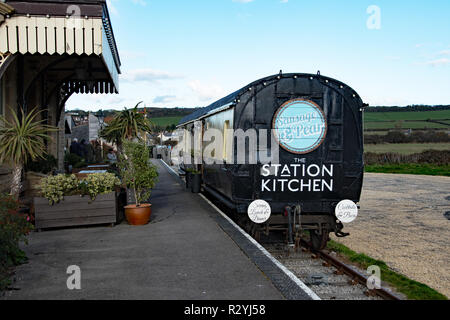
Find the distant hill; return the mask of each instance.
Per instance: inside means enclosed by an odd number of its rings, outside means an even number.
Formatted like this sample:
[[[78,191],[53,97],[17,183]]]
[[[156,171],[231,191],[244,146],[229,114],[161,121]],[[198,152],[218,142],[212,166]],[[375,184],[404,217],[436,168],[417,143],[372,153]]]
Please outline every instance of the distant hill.
[[[168,108],[146,107],[145,110],[148,116],[148,117],[155,126],[154,130],[158,132],[166,130],[174,130],[180,119],[185,116],[194,112],[200,108],[184,108],[182,107]],[[80,116],[88,116],[88,111],[77,109],[73,110],[67,111],[67,113],[76,114]],[[102,110],[105,118],[112,118],[116,110],[108,109],[110,110]],[[139,112],[144,112],[144,108],[138,108]],[[96,114],[98,111],[91,112]]]
[[[365,108],[365,129],[373,129],[377,130],[394,128],[396,126],[407,128],[439,128],[444,129],[450,127],[450,105],[412,105],[410,106],[372,106]],[[196,111],[201,108],[184,108],[180,107],[174,108],[166,108],[148,107],[146,110],[148,117],[156,127],[154,131],[174,130],[181,118]],[[88,111],[76,110],[71,110],[70,113],[77,113],[82,116],[88,114]],[[103,110],[105,117],[114,115],[115,110]],[[400,112],[408,112],[413,114],[397,114]],[[139,112],[144,112],[144,108],[138,108]],[[397,123],[401,120],[402,124]],[[371,116],[366,113],[372,113]],[[431,112],[429,115],[427,112]]]
[[[147,107],[146,110],[148,117],[152,118],[169,117],[182,117],[191,113],[192,113],[200,108],[185,108],[179,107],[171,108],[167,108]],[[87,115],[88,111],[78,109],[74,109],[66,112],[75,113],[81,115]],[[107,109],[103,110],[105,117],[114,115],[117,110]],[[139,112],[144,112],[144,108],[138,108]],[[96,114],[99,111],[93,111],[92,113]]]
[[[365,112],[399,112],[422,111],[431,111],[446,110],[450,110],[450,105],[411,105],[407,106],[370,106],[365,108]],[[194,112],[201,107],[191,108],[185,108],[181,107],[169,108],[147,107],[146,109],[147,113],[150,118],[175,117],[182,117],[189,114]],[[77,113],[81,115],[87,115],[89,112],[82,110],[78,109],[70,110],[71,113]],[[112,116],[115,111],[110,109],[111,110],[103,110],[105,116]],[[139,111],[143,112],[145,108],[138,108]]]
[[[365,112],[400,112],[421,111],[433,111],[446,110],[450,110],[450,105],[411,105],[407,106],[371,106],[364,109]]]
[[[146,109],[147,113],[150,118],[169,117],[182,117],[186,115],[190,114],[201,108],[160,108],[152,107]],[[143,109],[139,109],[142,110],[143,112]]]

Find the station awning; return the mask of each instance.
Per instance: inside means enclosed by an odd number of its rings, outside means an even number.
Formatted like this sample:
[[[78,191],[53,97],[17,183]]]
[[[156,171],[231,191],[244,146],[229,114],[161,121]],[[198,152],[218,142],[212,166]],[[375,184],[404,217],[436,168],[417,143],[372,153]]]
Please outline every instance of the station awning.
[[[7,3],[0,3],[0,13],[4,20],[0,25],[0,54],[5,55],[21,54],[61,56],[87,56],[91,57],[98,56],[108,71],[109,78],[93,84],[92,80],[74,79],[67,82],[68,88],[76,92],[89,93],[112,93],[118,91],[118,76],[120,72],[120,61],[105,0],[29,0],[27,1],[7,1]]]

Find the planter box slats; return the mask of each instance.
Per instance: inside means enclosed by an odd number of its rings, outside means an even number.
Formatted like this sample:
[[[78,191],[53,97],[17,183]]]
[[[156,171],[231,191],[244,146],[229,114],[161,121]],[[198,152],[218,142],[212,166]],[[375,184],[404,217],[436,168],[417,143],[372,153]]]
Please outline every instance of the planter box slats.
[[[101,207],[99,205],[95,206],[98,208],[80,209],[74,210],[73,206],[70,210],[62,210],[58,211],[56,210],[50,211],[46,211],[44,215],[41,215],[40,220],[42,221],[46,220],[63,219],[76,218],[81,216],[79,210],[83,210],[82,214],[84,218],[85,217],[90,217],[103,216],[114,215],[115,217],[116,211],[116,207],[109,203]]]
[[[92,225],[97,224],[109,224],[114,223],[110,217],[106,216],[94,216],[92,217],[79,217],[67,219],[61,219],[47,220],[41,221],[40,226],[36,222],[36,229],[47,228],[63,227],[74,226]]]
[[[102,201],[97,200],[93,201],[88,197],[77,197],[77,201],[69,201],[63,200],[58,203],[53,205],[49,205],[48,201],[43,202],[39,203],[35,202],[35,206],[37,205],[40,207],[45,208],[45,213],[69,211],[80,210],[84,210],[101,209],[106,207],[115,207],[112,203],[111,205],[112,200]]]
[[[115,191],[107,194],[98,195],[96,199],[92,201],[89,196],[81,197],[77,195],[73,196],[65,196],[63,200],[56,204],[50,206],[47,199],[38,197],[34,197],[35,217],[35,225],[36,229],[56,227],[73,226],[95,224],[104,224],[108,223],[112,224],[117,222],[118,209]]]
[[[87,200],[92,202],[92,204],[93,204],[97,202],[108,201],[115,199],[115,194],[116,193],[113,192],[106,194],[101,194],[96,197],[95,202],[91,200],[89,196],[83,196],[83,197],[78,195],[70,196],[65,196],[63,200],[59,203],[75,203],[79,204],[88,202],[84,200]],[[36,197],[34,198],[35,204],[41,204],[45,205],[46,204],[48,205],[49,203],[47,199],[42,197]]]

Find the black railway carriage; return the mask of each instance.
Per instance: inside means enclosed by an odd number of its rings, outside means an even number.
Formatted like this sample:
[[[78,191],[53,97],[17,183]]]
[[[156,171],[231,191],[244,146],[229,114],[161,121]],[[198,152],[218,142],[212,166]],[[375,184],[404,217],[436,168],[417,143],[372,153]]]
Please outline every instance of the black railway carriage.
[[[229,142],[224,141],[223,152],[215,152],[214,157],[224,163],[207,164],[204,160],[196,167],[202,171],[203,188],[228,206],[236,210],[243,220],[248,219],[247,224],[252,231],[287,230],[288,240],[292,243],[296,231],[310,230],[312,244],[319,249],[327,243],[329,231],[345,237],[342,223],[335,218],[334,212],[336,204],[344,199],[359,202],[363,179],[363,140],[362,113],[364,105],[358,94],[348,86],[334,79],[316,74],[279,74],[260,79],[200,110],[183,118],[177,126],[191,132],[198,130],[202,132],[210,128],[221,130],[232,129],[236,130],[265,129],[270,133],[266,138],[270,146],[271,136],[279,146],[279,163],[262,163],[258,156],[256,164],[248,162],[237,164],[233,161],[237,156],[236,138]],[[259,225],[250,223],[246,213],[250,202],[260,198],[270,204],[272,215],[266,223]],[[251,149],[247,144],[245,149],[246,161],[250,159],[248,152],[267,151],[260,146]],[[232,150],[230,160],[226,150]],[[192,165],[181,165],[185,169]],[[258,142],[262,137],[258,133]],[[202,147],[207,147],[204,141]]]

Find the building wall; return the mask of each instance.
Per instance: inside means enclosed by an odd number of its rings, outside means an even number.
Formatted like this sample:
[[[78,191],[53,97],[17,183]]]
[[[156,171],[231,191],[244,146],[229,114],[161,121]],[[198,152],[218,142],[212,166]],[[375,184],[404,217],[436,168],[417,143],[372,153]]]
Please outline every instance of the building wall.
[[[89,136],[87,141],[90,141],[98,139],[99,135],[98,135],[100,127],[98,118],[94,115],[91,113],[89,113]]]
[[[0,111],[10,122],[12,120],[11,107],[15,110],[16,100],[17,93],[16,92],[15,80],[16,64],[14,60],[4,74],[1,81],[3,86],[2,99],[2,108]],[[0,164],[0,193],[6,193],[10,191],[10,182],[12,178],[11,169],[8,164]]]
[[[18,107],[18,73],[19,69],[18,64],[18,59],[15,59],[8,67],[2,77],[3,87],[3,91],[1,97],[3,103],[0,111],[9,121],[13,121],[12,112],[18,113],[20,111]],[[57,120],[57,105],[56,96],[53,95],[47,106],[48,114],[48,123],[61,129],[57,132],[49,132],[51,139],[48,144],[46,151],[54,156],[58,159],[58,167],[61,171],[64,166],[64,146],[65,142],[64,135],[64,109],[61,113],[61,115]],[[24,56],[23,81],[24,92],[26,91],[33,79],[40,75],[38,71],[50,61],[51,57]],[[39,110],[46,109],[42,106],[43,96],[46,93],[43,81],[35,81],[31,87],[27,99],[28,112],[35,108]],[[6,164],[0,164],[0,192],[5,192],[9,191],[9,184],[1,182],[10,180],[10,165]],[[41,113],[37,120],[41,120],[44,115]]]

